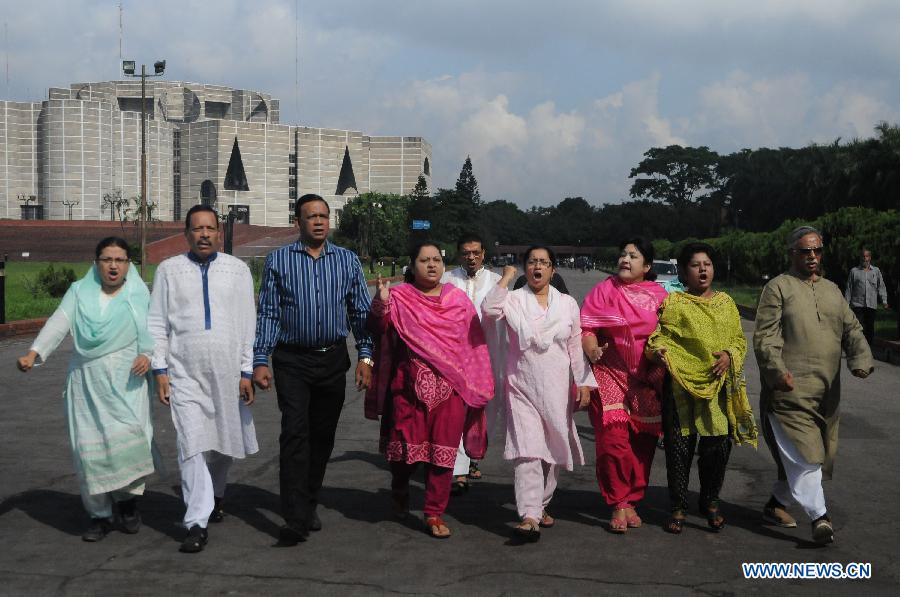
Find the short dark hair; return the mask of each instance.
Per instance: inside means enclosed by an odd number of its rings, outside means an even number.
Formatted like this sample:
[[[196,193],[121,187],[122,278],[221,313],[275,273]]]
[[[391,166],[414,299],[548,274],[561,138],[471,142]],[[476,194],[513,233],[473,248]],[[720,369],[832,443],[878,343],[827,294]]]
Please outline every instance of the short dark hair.
[[[309,193],[300,197],[295,204],[295,219],[299,220],[301,216],[301,207],[306,204],[316,201],[320,201],[324,203],[330,216],[330,207],[327,202],[319,194]]]
[[[439,254],[441,250],[439,245],[435,242],[429,241],[422,241],[411,246],[408,257],[409,257],[409,262],[408,267],[404,275],[404,281],[411,284],[414,280],[414,265],[423,247],[430,246],[434,247],[438,250]]]
[[[122,238],[114,236],[106,237],[99,241],[95,250],[95,259],[99,259],[102,252],[106,247],[114,246],[125,250],[127,258],[131,260],[131,250],[127,242]]]
[[[461,250],[462,245],[475,242],[479,243],[484,251],[484,243],[482,239],[479,235],[473,233],[461,236],[458,240],[456,246],[457,250]]]
[[[195,213],[206,212],[212,213],[215,217],[217,229],[218,228],[219,216],[218,212],[211,206],[203,204],[199,204],[191,207],[188,211],[185,218],[185,231],[189,230],[191,225],[191,218]]]
[[[550,247],[543,245],[532,245],[527,249],[523,255],[523,266],[526,266],[531,254],[533,251],[543,249],[548,253],[551,263],[551,265],[554,269],[556,266],[556,256],[554,252]]]
[[[655,252],[652,243],[643,237],[639,236],[624,239],[618,246],[620,252],[624,250],[627,245],[632,244],[636,247],[639,253],[643,256],[645,263],[651,267],[651,269],[644,275],[644,279],[648,281],[655,281],[656,275],[652,269]]]
[[[687,266],[696,253],[705,253],[709,256],[710,260],[714,262],[716,258],[715,249],[710,245],[703,242],[692,242],[685,245],[680,252],[677,259],[678,265],[683,270],[687,268]]]

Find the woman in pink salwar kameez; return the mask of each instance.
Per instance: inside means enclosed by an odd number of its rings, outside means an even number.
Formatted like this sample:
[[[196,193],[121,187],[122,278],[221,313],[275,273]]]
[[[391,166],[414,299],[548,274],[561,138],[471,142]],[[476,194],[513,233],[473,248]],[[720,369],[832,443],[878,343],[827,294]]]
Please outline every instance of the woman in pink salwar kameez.
[[[374,379],[366,398],[365,413],[368,418],[382,417],[380,447],[392,467],[392,501],[395,514],[403,518],[409,512],[409,479],[420,461],[427,467],[424,514],[427,531],[436,538],[449,538],[450,530],[441,517],[449,500],[453,468],[460,439],[464,435],[465,450],[473,458],[483,458],[487,442],[483,408],[493,395],[494,387],[490,359],[479,318],[466,294],[452,285],[439,283],[445,269],[439,248],[432,244],[422,244],[411,253],[406,283],[390,289],[389,283],[379,279],[368,322],[376,342]]]
[[[584,350],[592,364],[599,388],[593,395],[589,412],[595,432],[596,446],[596,474],[601,491],[608,505],[613,508],[609,529],[617,534],[643,524],[634,507],[644,496],[661,427],[661,392],[666,370],[660,365],[649,361],[644,354],[644,346],[658,324],[658,310],[667,292],[658,284],[649,280],[653,254],[653,245],[640,237],[621,242],[617,274],[597,284],[585,298],[581,312]]]
[[[503,277],[481,304],[484,319],[504,320],[509,340],[506,364],[507,377],[505,390],[507,425],[505,459],[514,461],[516,505],[521,522],[515,529],[516,534],[529,541],[540,539],[540,527],[551,527],[554,522],[547,509],[556,487],[560,469],[572,470],[575,464],[584,465],[584,458],[573,417],[576,406],[570,391],[572,376],[578,388],[579,403],[584,408],[590,401],[590,387],[597,387],[592,370],[582,350],[578,303],[571,297],[561,293],[550,285],[554,270],[555,257],[548,247],[534,246],[525,253],[526,286],[510,292],[506,289],[517,273],[514,265],[504,268]]]

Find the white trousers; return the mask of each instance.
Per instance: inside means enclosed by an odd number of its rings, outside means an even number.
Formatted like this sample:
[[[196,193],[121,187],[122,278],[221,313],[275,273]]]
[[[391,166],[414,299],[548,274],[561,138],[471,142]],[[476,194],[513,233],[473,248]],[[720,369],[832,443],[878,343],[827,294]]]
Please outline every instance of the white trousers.
[[[824,515],[827,511],[822,483],[822,465],[808,463],[786,434],[775,416],[767,414],[771,425],[787,480],[779,480],[774,484],[772,492],[775,498],[781,503],[786,505],[790,503],[792,498],[802,507],[810,520],[814,520]]]
[[[520,458],[515,460],[515,491],[517,510],[520,518],[530,518],[540,521],[543,511],[549,504],[557,486],[559,474],[559,466],[545,462],[541,459],[529,458]]]
[[[468,475],[471,460],[466,453],[464,449],[463,439],[461,438],[457,453],[456,460],[454,465],[453,474],[455,476],[461,476]]]
[[[178,459],[181,473],[181,480],[183,497],[186,507],[183,523],[186,530],[196,525],[206,528],[214,506],[214,499],[223,497],[227,480],[227,474],[234,459],[214,451],[209,451],[196,454],[184,460],[179,453]]]
[[[82,493],[81,498],[85,508],[91,518],[106,519],[112,518],[113,502],[126,501],[144,494],[145,484],[144,479],[139,479],[125,487],[111,492],[91,495]]]

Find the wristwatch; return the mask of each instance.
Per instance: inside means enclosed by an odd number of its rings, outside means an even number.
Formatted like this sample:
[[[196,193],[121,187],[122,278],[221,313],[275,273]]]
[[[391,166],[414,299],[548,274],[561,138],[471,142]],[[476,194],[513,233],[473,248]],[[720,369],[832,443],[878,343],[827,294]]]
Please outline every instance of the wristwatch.
[[[374,363],[375,364],[373,359],[367,357],[359,358],[359,362],[363,363],[371,367],[374,367]]]

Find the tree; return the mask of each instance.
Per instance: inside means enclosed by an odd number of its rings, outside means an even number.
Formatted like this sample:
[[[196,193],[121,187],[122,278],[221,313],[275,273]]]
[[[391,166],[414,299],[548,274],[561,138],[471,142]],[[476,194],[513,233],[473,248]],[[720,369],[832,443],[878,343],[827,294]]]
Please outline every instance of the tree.
[[[105,193],[102,200],[102,207],[110,210],[110,219],[113,221],[118,220],[123,222],[125,218],[124,213],[129,201],[123,197],[121,189],[117,188],[111,192]]]
[[[465,200],[477,205],[481,205],[481,199],[477,181],[474,175],[471,159],[467,156],[457,180],[455,189],[457,194]]]
[[[705,147],[682,147],[678,145],[671,145],[664,148],[652,148],[644,154],[645,159],[630,171],[629,179],[644,175],[650,178],[637,178],[631,187],[630,195],[635,198],[648,198],[661,200],[678,208],[695,202],[701,197],[719,187],[719,180],[715,168],[719,155]]]
[[[408,208],[406,222],[406,230],[409,231],[408,238],[411,243],[422,242],[430,238],[432,234],[430,230],[412,230],[412,224],[413,220],[422,220],[430,222],[433,227],[434,223],[433,220],[435,208],[435,203],[428,191],[427,183],[424,175],[420,174],[415,187],[412,192],[408,197]]]

